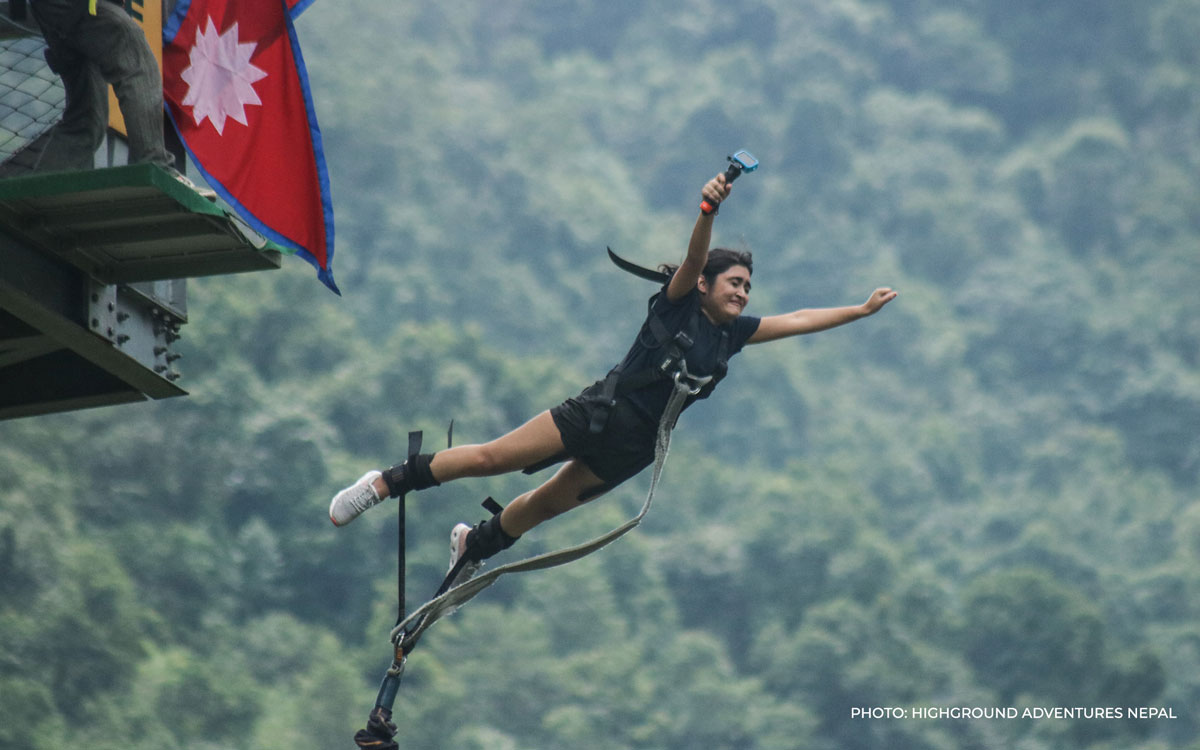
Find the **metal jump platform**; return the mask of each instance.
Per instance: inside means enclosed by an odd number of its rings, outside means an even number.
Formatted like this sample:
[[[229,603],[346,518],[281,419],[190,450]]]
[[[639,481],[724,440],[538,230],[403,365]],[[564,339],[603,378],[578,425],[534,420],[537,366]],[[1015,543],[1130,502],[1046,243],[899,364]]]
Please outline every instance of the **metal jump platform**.
[[[0,180],[0,419],[184,395],[175,363],[179,356],[173,345],[187,319],[185,278],[279,268],[281,249],[251,229],[235,215],[204,198],[159,167],[144,164],[77,172],[43,173]]]

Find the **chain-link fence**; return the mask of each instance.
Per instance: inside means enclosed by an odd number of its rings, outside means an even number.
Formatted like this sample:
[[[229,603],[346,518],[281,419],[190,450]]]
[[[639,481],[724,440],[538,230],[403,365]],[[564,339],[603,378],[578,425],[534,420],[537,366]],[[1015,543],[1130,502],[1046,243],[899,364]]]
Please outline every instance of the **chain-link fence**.
[[[33,169],[39,150],[36,142],[61,118],[65,100],[65,92],[58,76],[51,71],[43,55],[45,44],[32,25],[32,19],[20,24],[0,16],[0,176],[23,173]]]

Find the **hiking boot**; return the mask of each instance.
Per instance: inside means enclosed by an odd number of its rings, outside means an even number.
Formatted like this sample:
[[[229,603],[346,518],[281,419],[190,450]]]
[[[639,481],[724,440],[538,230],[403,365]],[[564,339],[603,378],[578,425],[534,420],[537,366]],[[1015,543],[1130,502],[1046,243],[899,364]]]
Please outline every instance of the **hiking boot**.
[[[458,563],[467,553],[469,545],[468,540],[472,527],[464,523],[459,523],[452,530],[450,538],[450,549],[451,553],[448,574],[452,571]],[[468,560],[463,566],[449,588],[457,586],[471,579],[481,568],[484,564],[479,560]]]
[[[376,479],[380,478],[382,472],[373,470],[366,473],[352,485],[342,490],[335,495],[330,504],[329,515],[331,520],[335,526],[344,526],[352,521],[366,510],[382,501],[373,486]]]

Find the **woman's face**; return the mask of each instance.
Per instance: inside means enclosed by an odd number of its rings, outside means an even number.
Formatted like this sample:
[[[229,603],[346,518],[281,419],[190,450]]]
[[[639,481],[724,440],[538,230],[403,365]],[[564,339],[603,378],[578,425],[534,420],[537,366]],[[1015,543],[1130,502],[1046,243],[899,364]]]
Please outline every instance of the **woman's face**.
[[[699,278],[698,287],[702,298],[701,305],[702,310],[713,324],[721,325],[739,316],[747,305],[751,286],[749,269],[743,265],[734,265],[717,276],[711,285],[703,275]]]

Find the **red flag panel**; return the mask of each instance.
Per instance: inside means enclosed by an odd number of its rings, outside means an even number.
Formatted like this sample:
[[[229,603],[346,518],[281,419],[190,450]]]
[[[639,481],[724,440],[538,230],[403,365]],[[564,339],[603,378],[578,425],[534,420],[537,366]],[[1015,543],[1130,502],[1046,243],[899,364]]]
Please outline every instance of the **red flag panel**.
[[[163,73],[165,102],[171,119],[193,159],[209,183],[246,221],[272,240],[302,255],[317,267],[321,280],[337,292],[332,276],[333,216],[319,131],[292,19],[312,1],[308,0],[181,0],[164,29]]]

